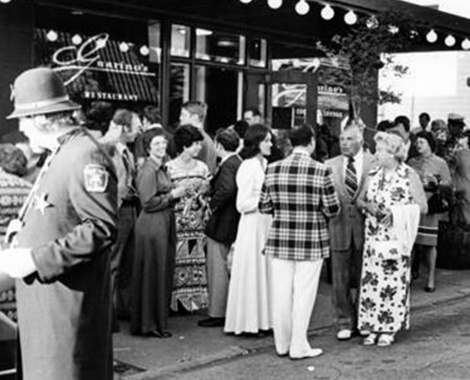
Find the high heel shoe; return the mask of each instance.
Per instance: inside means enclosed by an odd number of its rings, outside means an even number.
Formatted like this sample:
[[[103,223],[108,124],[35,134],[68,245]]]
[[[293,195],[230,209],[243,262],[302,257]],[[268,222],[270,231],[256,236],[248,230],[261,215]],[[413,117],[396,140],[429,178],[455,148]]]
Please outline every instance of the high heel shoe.
[[[374,333],[370,333],[363,341],[363,345],[366,346],[374,345],[376,342],[377,337],[378,335]]]
[[[390,346],[394,341],[394,334],[381,334],[376,345],[382,347]]]
[[[424,289],[425,292],[430,293],[434,293],[436,290],[435,286],[426,286]]]

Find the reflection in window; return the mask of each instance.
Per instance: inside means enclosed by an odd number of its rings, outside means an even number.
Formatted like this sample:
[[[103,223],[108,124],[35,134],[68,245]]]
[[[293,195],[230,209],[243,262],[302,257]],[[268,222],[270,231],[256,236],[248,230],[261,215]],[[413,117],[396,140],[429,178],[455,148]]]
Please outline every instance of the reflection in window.
[[[250,66],[257,67],[266,67],[267,59],[267,43],[265,39],[251,39],[249,43],[249,62]]]
[[[305,122],[306,118],[306,98],[307,86],[301,83],[297,84],[278,83],[272,85],[272,124],[273,128],[284,129],[299,125]]]
[[[169,122],[170,126],[175,127],[178,123],[182,104],[189,100],[189,64],[172,63],[170,69],[170,95],[169,106],[170,110],[169,115]]]
[[[149,23],[149,29],[148,27],[149,32],[148,39],[149,43],[148,50],[149,61],[152,63],[161,64],[161,33],[160,22],[151,20]],[[146,52],[144,47],[141,47],[140,53],[142,54]]]
[[[212,31],[204,29],[196,29],[196,58],[198,59],[222,63],[240,64],[242,66],[245,62],[245,52],[246,46],[245,37],[237,35]]]
[[[189,58],[190,56],[190,28],[186,26],[180,25],[172,25],[171,42],[171,55],[173,56]]]

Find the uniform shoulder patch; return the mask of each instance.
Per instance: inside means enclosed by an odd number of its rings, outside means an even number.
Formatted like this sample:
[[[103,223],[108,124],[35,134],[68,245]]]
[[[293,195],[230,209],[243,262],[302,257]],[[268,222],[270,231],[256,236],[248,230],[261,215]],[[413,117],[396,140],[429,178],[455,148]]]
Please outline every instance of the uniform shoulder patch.
[[[101,193],[106,191],[109,179],[109,174],[105,167],[101,165],[97,164],[87,164],[84,169],[84,181],[86,190],[89,192]]]

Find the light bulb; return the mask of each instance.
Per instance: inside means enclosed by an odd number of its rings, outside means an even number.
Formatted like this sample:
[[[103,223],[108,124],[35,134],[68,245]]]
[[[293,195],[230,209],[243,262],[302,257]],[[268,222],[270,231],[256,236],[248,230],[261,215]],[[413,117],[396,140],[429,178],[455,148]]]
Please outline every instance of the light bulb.
[[[334,17],[335,13],[333,8],[329,5],[324,5],[326,6],[322,9],[321,14],[322,18],[326,20],[330,20]]]
[[[349,11],[348,11],[344,17],[344,20],[346,24],[351,25],[355,24],[357,21],[357,15],[351,10]]]
[[[379,26],[379,22],[378,20],[375,16],[371,16],[366,22],[366,24],[367,28],[371,29],[375,29]]]
[[[438,36],[434,30],[432,29],[431,29],[426,36],[427,41],[431,43],[437,42]]]
[[[56,31],[50,30],[46,35],[47,39],[52,42],[56,41],[58,39],[58,35]]]
[[[80,35],[79,34],[75,34],[72,38],[71,40],[73,44],[78,45],[82,43],[82,39]]]
[[[1,3],[6,4],[12,1],[10,0],[0,0]]]
[[[246,4],[250,3],[252,0],[240,0],[241,3]]]
[[[128,51],[129,49],[129,45],[125,42],[121,42],[119,45],[119,47],[120,51],[124,53]]]
[[[398,27],[394,25],[389,25],[388,30],[390,34],[395,34],[399,33],[400,30],[399,27]]]
[[[456,41],[455,37],[451,35],[448,35],[445,40],[445,42],[446,46],[451,47],[455,45]]]
[[[150,52],[149,48],[145,45],[143,45],[139,50],[140,54],[144,56],[147,56]]]
[[[282,5],[282,0],[268,0],[267,2],[269,7],[273,9],[277,9],[281,7]]]
[[[307,1],[305,0],[301,0],[296,4],[295,9],[295,11],[300,15],[305,15],[309,12],[310,8],[310,7]]]
[[[461,47],[465,50],[469,50],[470,48],[470,40],[467,38],[465,38],[462,42]]]

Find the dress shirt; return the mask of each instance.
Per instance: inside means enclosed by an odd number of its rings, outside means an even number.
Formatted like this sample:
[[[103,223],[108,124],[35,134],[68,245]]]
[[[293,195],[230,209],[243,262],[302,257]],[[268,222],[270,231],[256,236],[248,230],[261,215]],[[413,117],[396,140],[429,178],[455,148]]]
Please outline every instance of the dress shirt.
[[[357,154],[353,157],[354,161],[353,164],[356,170],[356,176],[358,185],[360,182],[360,178],[362,177],[363,169],[363,161],[364,153],[363,149],[360,149]],[[344,178],[346,178],[346,171],[349,160],[349,156],[342,156],[344,157],[343,164],[343,170]]]

